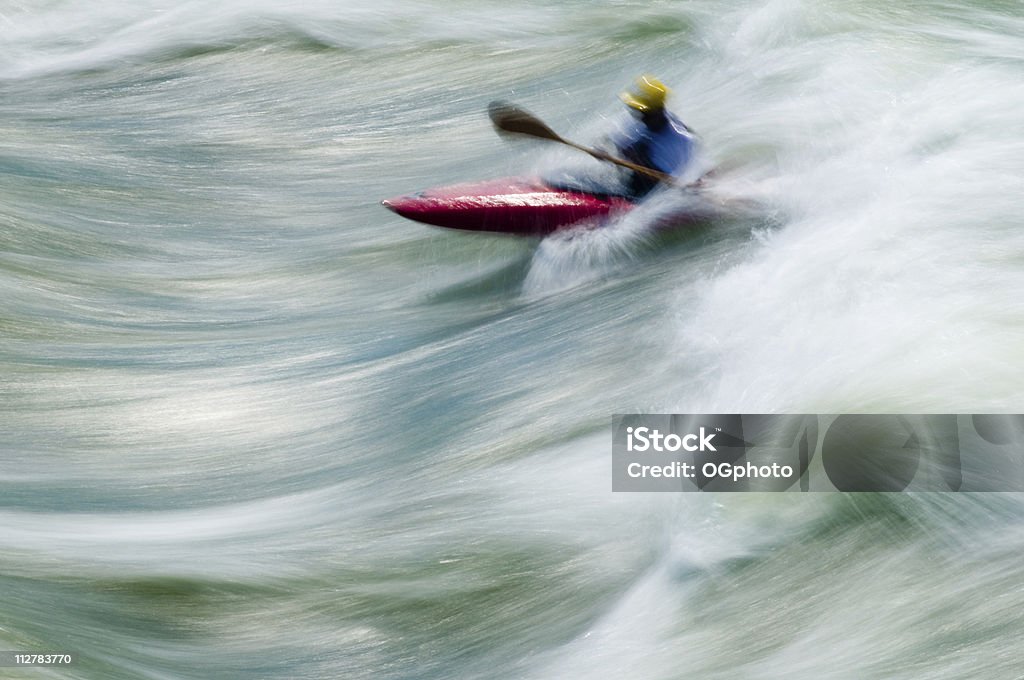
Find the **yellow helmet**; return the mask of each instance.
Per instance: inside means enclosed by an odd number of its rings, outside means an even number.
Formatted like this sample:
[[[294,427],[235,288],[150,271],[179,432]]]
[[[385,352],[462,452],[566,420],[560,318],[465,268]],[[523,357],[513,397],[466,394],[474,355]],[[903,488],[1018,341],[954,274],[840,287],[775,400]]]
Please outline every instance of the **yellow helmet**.
[[[632,91],[625,91],[619,96],[627,106],[644,113],[664,108],[665,101],[670,91],[661,81],[648,74],[638,78]]]

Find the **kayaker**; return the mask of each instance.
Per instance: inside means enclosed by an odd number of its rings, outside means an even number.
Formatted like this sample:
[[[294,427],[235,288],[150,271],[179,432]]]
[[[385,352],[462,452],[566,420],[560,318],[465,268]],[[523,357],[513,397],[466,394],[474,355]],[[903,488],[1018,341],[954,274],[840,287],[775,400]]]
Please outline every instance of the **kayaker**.
[[[610,140],[619,155],[629,161],[672,175],[682,175],[693,158],[696,142],[694,133],[680,120],[665,108],[665,103],[670,91],[662,82],[650,75],[644,75],[637,79],[633,89],[624,92],[619,96],[632,113],[632,118],[624,129],[613,135]],[[626,170],[625,187],[632,198],[641,198],[658,185],[659,181],[649,176]]]

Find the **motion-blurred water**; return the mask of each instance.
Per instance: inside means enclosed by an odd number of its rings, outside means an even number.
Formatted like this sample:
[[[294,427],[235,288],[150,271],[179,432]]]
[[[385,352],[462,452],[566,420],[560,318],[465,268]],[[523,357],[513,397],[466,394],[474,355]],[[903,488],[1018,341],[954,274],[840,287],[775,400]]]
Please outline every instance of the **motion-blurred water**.
[[[1024,9],[1019,2],[753,0],[749,2],[340,2],[0,1],[0,649],[75,652],[81,659],[69,669],[0,669],[2,678],[506,678],[1013,680],[1024,678],[1024,503],[1018,495],[653,495],[610,493],[610,415],[628,412],[1024,412]],[[570,139],[593,140],[621,114],[616,92],[646,70],[675,87],[674,107],[725,170],[715,191],[758,201],[759,213],[667,236],[654,234],[641,210],[603,229],[538,241],[448,232],[405,221],[379,207],[379,199],[445,183],[532,172],[577,160],[571,151],[497,139],[483,112],[494,98],[522,103]]]

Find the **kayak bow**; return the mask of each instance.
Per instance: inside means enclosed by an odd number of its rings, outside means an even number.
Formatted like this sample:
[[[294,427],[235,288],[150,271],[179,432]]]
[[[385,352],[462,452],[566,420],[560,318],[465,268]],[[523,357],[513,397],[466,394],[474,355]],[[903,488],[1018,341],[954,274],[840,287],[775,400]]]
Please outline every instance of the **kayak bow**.
[[[610,215],[631,209],[635,204],[624,197],[595,195],[580,191],[552,188],[535,179],[506,178],[482,182],[461,184],[429,189],[413,194],[385,200],[381,205],[406,218],[428,224],[452,229],[534,236],[542,236],[585,221],[592,221],[597,224]]]

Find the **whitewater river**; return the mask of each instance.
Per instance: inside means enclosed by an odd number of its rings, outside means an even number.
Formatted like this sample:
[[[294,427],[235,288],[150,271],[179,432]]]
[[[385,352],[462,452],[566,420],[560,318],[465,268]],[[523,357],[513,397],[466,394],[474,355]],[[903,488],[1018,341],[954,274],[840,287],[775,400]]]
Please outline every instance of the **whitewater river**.
[[[400,0],[0,2],[0,650],[75,653],[71,667],[0,668],[0,678],[219,679],[1019,680],[1024,677],[1024,494],[652,494],[611,492],[611,422],[615,413],[1024,413],[1024,5],[1013,0],[586,1]],[[715,190],[758,208],[696,228],[656,235],[644,209],[594,231],[539,240],[450,232],[407,221],[381,208],[379,200],[435,185],[537,172],[582,160],[572,150],[495,136],[484,111],[494,98],[523,104],[566,137],[593,143],[624,115],[617,93],[647,70],[673,87],[672,108],[700,134],[709,160],[723,169]]]

